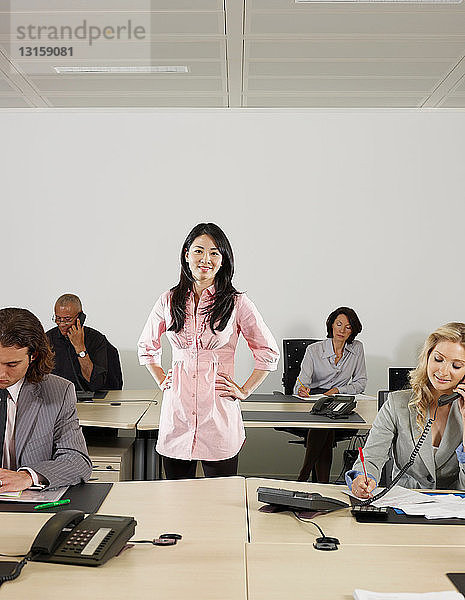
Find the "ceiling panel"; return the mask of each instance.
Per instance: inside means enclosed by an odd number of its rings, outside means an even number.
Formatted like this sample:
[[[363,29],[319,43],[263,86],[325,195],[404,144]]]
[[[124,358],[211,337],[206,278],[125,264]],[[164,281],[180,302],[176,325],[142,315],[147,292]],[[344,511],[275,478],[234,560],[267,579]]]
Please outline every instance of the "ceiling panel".
[[[0,94],[0,108],[29,108],[32,106],[27,103],[25,99],[20,97],[6,96]]]
[[[249,79],[247,89],[248,92],[255,91],[263,92],[264,91],[281,93],[322,91],[331,92],[379,92],[383,91],[396,92],[421,92],[426,93],[432,91],[435,85],[435,79],[419,78],[415,79],[411,78],[356,78],[341,78],[334,79],[330,78],[272,79]]]
[[[304,107],[319,108],[359,108],[368,106],[378,108],[416,108],[419,104],[420,100],[418,96],[402,96],[398,95],[390,96],[350,96],[345,94],[338,96],[283,96],[275,95],[271,97],[261,96],[248,96],[246,102],[248,107],[258,107],[271,108],[275,107],[288,108],[300,108]]]
[[[317,40],[265,40],[261,41],[257,40],[246,42],[246,59],[263,59],[268,58],[274,60],[278,58],[301,60],[311,58],[408,58],[412,59],[425,58],[445,58],[457,61],[463,56],[465,49],[465,32],[462,38],[436,38],[427,40],[406,38],[399,38],[394,41],[375,38],[368,40],[353,39],[343,40],[337,38]]]
[[[63,75],[59,78],[53,77],[35,77],[31,79],[39,91],[46,93],[60,91],[64,93],[81,92],[122,92],[142,93],[149,92],[172,92],[189,93],[189,91],[215,93],[226,93],[226,89],[222,80],[214,78],[209,79],[180,77],[167,77],[153,76],[135,77],[131,75],[95,75],[83,76]]]
[[[438,31],[443,35],[463,35],[463,21],[464,13],[462,9],[439,12],[435,10],[397,11],[393,8],[388,12],[384,12],[382,18],[370,8],[347,11],[346,9],[333,7],[325,12],[316,11],[268,12],[250,14],[246,22],[246,33],[254,35],[296,35],[301,36],[344,35],[437,35]]]
[[[465,95],[465,4],[363,3],[318,3],[296,4],[294,0],[98,0],[0,0],[0,71],[6,75],[0,82],[1,101],[14,103],[20,92],[26,106],[152,106],[379,107],[443,107],[461,104]],[[87,41],[73,40],[73,56],[30,59],[20,55],[19,48],[26,43],[18,39],[7,18],[10,4],[23,18],[32,10],[36,18],[75,23],[85,18],[96,25],[131,18],[148,25],[149,35],[142,45],[131,40],[110,44],[100,39],[90,46]],[[188,74],[58,75],[53,66],[131,66],[188,66]],[[54,41],[44,40],[43,44],[53,45]]]
[[[102,96],[96,95],[73,97],[50,96],[49,99],[55,107],[86,107],[90,106],[97,107],[203,107],[227,107],[227,99],[220,96],[168,96],[164,97],[146,96],[132,97],[112,95],[106,96]]]
[[[12,92],[14,91],[14,87],[8,83],[9,82],[5,79],[0,77],[0,92]]]

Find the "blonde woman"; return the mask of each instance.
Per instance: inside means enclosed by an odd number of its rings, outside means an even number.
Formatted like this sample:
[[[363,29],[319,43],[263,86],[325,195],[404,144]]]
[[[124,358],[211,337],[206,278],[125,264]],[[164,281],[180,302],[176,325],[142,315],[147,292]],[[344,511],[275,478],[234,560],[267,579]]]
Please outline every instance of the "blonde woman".
[[[465,376],[465,323],[453,322],[442,326],[429,335],[420,354],[418,365],[410,375],[411,389],[391,393],[375,419],[364,449],[365,463],[368,476],[368,483],[362,473],[362,466],[359,460],[354,464],[353,470],[346,473],[346,480],[355,495],[361,498],[368,498],[377,485],[381,471],[388,458],[391,447],[394,461],[392,474],[393,478],[407,462],[428,419],[436,414],[433,424],[412,466],[400,480],[399,485],[409,488],[465,489],[465,453],[464,449],[465,395],[465,384],[461,382]],[[439,396],[459,391],[461,397],[453,403],[438,407]]]

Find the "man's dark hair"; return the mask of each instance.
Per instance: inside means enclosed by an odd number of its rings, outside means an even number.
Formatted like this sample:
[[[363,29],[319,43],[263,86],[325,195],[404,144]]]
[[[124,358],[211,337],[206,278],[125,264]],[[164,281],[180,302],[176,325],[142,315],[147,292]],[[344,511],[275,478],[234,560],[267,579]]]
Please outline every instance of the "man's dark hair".
[[[0,344],[4,347],[28,348],[28,355],[31,356],[35,355],[35,359],[31,361],[26,376],[27,381],[33,383],[39,383],[47,375],[51,372],[54,366],[54,355],[50,347],[49,342],[42,325],[38,318],[27,309],[17,308],[5,308],[0,310]]]
[[[362,331],[362,325],[356,313],[352,308],[346,307],[339,307],[331,313],[328,317],[326,322],[327,334],[328,339],[333,337],[333,332],[332,328],[335,321],[338,316],[342,314],[346,316],[352,329],[351,334],[347,340],[347,343],[352,343],[357,335]]]

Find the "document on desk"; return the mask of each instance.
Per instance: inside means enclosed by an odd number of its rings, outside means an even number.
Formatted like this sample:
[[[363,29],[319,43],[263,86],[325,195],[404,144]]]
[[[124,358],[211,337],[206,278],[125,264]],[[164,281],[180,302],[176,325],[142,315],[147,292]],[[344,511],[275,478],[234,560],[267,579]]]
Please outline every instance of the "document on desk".
[[[465,519],[465,498],[451,494],[441,494],[429,495],[413,490],[404,488],[400,486],[396,486],[384,496],[373,502],[373,506],[382,507],[390,507],[402,510],[405,514],[413,516],[423,516],[428,519],[443,519],[456,518]],[[382,489],[381,487],[375,494]]]
[[[460,593],[455,591],[430,592],[424,593],[405,593],[399,592],[385,593],[381,593],[359,589],[355,589],[353,594],[354,600],[464,600],[464,596]]]
[[[0,501],[15,502],[31,502],[35,503],[54,502],[60,499],[68,489],[68,485],[67,487],[63,487],[47,490],[35,490],[29,489],[19,492],[0,494]]]

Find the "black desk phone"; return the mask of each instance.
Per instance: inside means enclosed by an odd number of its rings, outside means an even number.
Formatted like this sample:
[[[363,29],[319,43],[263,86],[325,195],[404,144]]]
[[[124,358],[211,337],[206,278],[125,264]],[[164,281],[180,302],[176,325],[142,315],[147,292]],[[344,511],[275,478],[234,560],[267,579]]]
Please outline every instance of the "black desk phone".
[[[51,517],[44,525],[33,542],[30,552],[32,561],[74,564],[84,566],[99,566],[120,552],[128,540],[133,536],[137,523],[133,517],[115,516],[93,514],[85,518],[85,513],[77,510],[62,510]]]
[[[336,394],[332,396],[324,396],[316,401],[310,413],[329,417],[335,419],[340,418],[344,418],[351,414],[356,406],[355,396],[351,395],[342,395]]]

